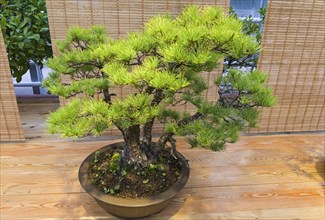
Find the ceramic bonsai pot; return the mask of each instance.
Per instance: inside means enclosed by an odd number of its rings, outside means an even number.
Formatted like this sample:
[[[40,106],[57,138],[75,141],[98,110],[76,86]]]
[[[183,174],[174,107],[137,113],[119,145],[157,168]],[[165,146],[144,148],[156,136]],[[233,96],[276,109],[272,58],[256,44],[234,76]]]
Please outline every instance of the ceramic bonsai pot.
[[[116,216],[126,218],[136,218],[143,217],[151,215],[160,211],[164,208],[170,203],[177,193],[183,189],[188,180],[190,171],[188,163],[184,156],[178,152],[176,152],[176,157],[181,161],[182,165],[182,169],[180,177],[171,188],[155,196],[139,199],[134,199],[120,198],[106,194],[98,189],[92,184],[88,175],[88,169],[89,165],[93,159],[95,152],[93,152],[83,161],[79,169],[79,179],[80,183],[84,190],[96,200],[100,206],[110,213]],[[112,145],[108,145],[98,150],[101,152],[105,152],[105,150],[112,147]]]

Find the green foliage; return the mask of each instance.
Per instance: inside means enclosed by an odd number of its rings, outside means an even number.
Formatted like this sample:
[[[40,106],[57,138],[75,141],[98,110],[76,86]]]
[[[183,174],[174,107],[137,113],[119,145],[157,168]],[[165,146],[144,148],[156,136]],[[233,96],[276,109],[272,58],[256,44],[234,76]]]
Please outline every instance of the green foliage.
[[[165,171],[166,169],[165,165],[161,163],[158,163],[154,164],[149,164],[149,170],[154,170]]]
[[[168,118],[168,119],[176,122],[177,121],[180,119],[180,115],[179,112],[178,112],[174,110],[168,109],[164,109],[159,116],[157,116],[159,120],[163,120]]]
[[[266,8],[261,8],[260,7],[259,12],[261,16],[261,20],[259,24],[254,22],[252,16],[245,17],[241,22],[242,24],[242,32],[248,36],[255,39],[258,43],[260,46],[262,38],[262,33],[260,25],[263,25],[265,20]],[[254,70],[257,66],[258,58],[258,53],[254,54],[252,54],[242,57],[235,57],[231,55],[228,55],[225,60],[224,71],[225,72],[229,69],[233,67],[250,67]],[[230,7],[229,14],[232,18],[238,19],[237,15],[232,7]]]
[[[48,119],[49,127],[51,133],[60,133],[68,137],[81,137],[87,135],[99,135],[100,133],[114,124],[122,128],[127,128],[134,125],[143,124],[160,114],[161,110],[161,106],[150,106],[151,98],[145,94],[137,94],[136,96],[130,95],[126,98],[122,100],[114,100],[113,103],[109,104],[101,100],[87,99],[74,99],[65,106],[60,108],[55,112],[52,113]]]
[[[43,60],[52,56],[52,50],[46,10],[46,0],[0,0],[0,23],[8,55],[11,72],[13,77],[16,77],[16,81],[20,83],[22,75],[24,75],[29,68],[29,60],[32,60],[41,67],[43,66]]]
[[[94,163],[98,163],[99,162],[98,157],[100,153],[97,149],[97,151],[95,153],[93,161]]]
[[[121,158],[122,160],[121,154],[116,152],[117,153],[114,153],[110,161],[109,167],[110,171],[115,173],[119,171],[120,170]]]
[[[71,94],[74,94],[83,93],[89,96],[93,96],[109,86],[109,80],[106,78],[85,78],[78,81],[75,81],[68,85],[62,85],[60,75],[56,72],[54,73],[53,73],[43,81],[43,86],[48,88],[50,90],[52,94],[54,94],[67,98],[71,96]]]
[[[204,78],[204,72],[214,70],[225,55],[236,58],[245,57],[256,53],[259,48],[259,44],[255,37],[243,33],[244,24],[233,16],[227,17],[220,7],[207,7],[187,6],[180,15],[174,18],[169,15],[161,15],[155,16],[146,23],[143,31],[130,34],[125,38],[115,41],[108,37],[105,30],[100,27],[93,27],[89,29],[84,29],[77,27],[70,29],[65,40],[58,43],[61,54],[50,60],[48,64],[54,71],[44,82],[44,86],[54,93],[64,97],[71,97],[81,93],[85,94],[85,98],[75,99],[49,116],[49,126],[52,132],[58,132],[66,136],[98,135],[107,128],[113,125],[117,126],[122,132],[126,140],[131,137],[126,134],[137,132],[140,137],[140,124],[147,128],[152,126],[152,121],[156,118],[166,124],[164,137],[168,137],[168,141],[172,142],[171,136],[176,134],[189,137],[190,144],[216,150],[222,150],[227,142],[237,141],[240,131],[248,127],[253,127],[257,125],[259,113],[259,107],[274,105],[275,99],[272,95],[271,89],[266,86],[267,77],[264,73],[257,71],[246,73],[239,70],[231,70],[228,75],[215,81],[215,86],[219,87],[220,96],[218,100],[211,102],[206,101],[204,95],[209,86]],[[189,103],[196,107],[197,113],[191,116],[188,112],[178,112],[170,108],[173,105]],[[134,92],[123,97],[116,97],[110,91],[117,87],[125,87],[132,88]],[[220,92],[223,84],[233,84],[233,93],[227,94]],[[70,76],[72,80],[70,83],[61,83],[62,74]],[[143,134],[149,131],[144,129]]]
[[[108,194],[114,195],[118,193],[120,189],[121,185],[120,187],[120,183],[118,184],[117,184],[113,187],[115,188],[108,188],[104,187],[104,191],[106,194],[110,193]]]
[[[56,111],[52,113],[48,120],[48,124],[50,133],[59,133],[67,137],[72,137],[76,138],[88,135],[99,135],[103,131],[108,128],[112,125],[112,121],[109,117],[109,113],[107,110],[110,106],[102,100],[78,99],[74,99],[67,104],[67,105],[60,108]]]
[[[126,128],[130,127],[134,125],[144,124],[150,120],[150,119],[155,117],[159,115],[161,111],[161,106],[151,106],[152,97],[147,94],[138,94],[136,95],[130,95],[122,100],[117,100],[113,102],[108,111],[110,119],[117,125],[122,128]]]
[[[235,142],[238,138],[239,132],[242,128],[242,125],[236,121],[233,121],[228,123],[220,121],[216,123],[212,121],[203,120],[200,120],[190,123],[183,128],[187,135],[189,135],[189,143],[194,147],[199,146],[210,149],[214,151],[218,151],[224,148],[225,143],[230,142]]]
[[[75,48],[77,47],[82,50],[87,49],[92,46],[97,45],[108,42],[110,39],[107,38],[105,29],[99,26],[94,26],[88,29],[84,29],[79,27],[74,27],[70,28],[68,33],[66,39],[57,43],[58,48],[60,52],[64,52],[71,51]]]
[[[276,102],[275,98],[272,94],[271,88],[265,87],[265,84],[267,79],[267,75],[261,71],[255,70],[251,72],[244,72],[240,70],[235,69],[231,69],[227,75],[223,79],[222,84],[232,84],[233,89],[237,90],[239,94],[237,98],[239,105],[248,107],[249,106],[262,106],[269,107],[274,106]]]
[[[229,106],[225,106],[221,104],[213,104],[204,100],[198,104],[198,111],[202,116],[195,120],[190,121],[192,122],[181,124],[167,124],[167,128],[169,132],[173,132],[179,135],[189,137],[189,143],[194,147],[200,146],[206,148],[216,151],[218,150],[222,150],[227,142],[234,142],[238,140],[239,134],[245,127],[254,127],[258,118],[258,110],[251,108],[236,108]]]
[[[252,37],[256,38],[260,45],[262,36],[261,35],[259,24],[253,22],[253,18],[251,15],[246,17],[242,20],[242,26],[243,24],[242,30],[244,33]],[[261,16],[261,20],[260,23],[263,24],[264,24],[265,19],[266,15],[266,8],[260,8],[259,11],[258,11]],[[232,7],[230,7],[229,14],[232,17],[238,19],[238,17],[235,11]]]
[[[51,59],[46,63],[52,70],[58,74],[63,74],[68,75],[74,80],[79,80],[85,78],[102,78],[103,74],[99,70],[103,68],[104,64],[109,61],[114,54],[111,50],[113,40],[107,37],[106,30],[102,27],[94,26],[88,29],[84,29],[79,27],[73,27],[69,29],[66,39],[62,41],[58,41],[57,45],[61,53],[60,56]]]
[[[117,63],[113,63],[106,65],[103,70],[111,79],[114,84],[119,85],[132,85],[138,88],[142,88],[144,85],[148,85],[156,89],[165,89],[171,91],[177,91],[189,85],[189,82],[185,78],[185,77],[180,74],[176,75],[168,70],[162,70],[160,71],[156,69],[158,65],[155,64],[152,58],[149,58],[143,61],[143,66],[135,68],[132,72],[128,72],[127,66]]]

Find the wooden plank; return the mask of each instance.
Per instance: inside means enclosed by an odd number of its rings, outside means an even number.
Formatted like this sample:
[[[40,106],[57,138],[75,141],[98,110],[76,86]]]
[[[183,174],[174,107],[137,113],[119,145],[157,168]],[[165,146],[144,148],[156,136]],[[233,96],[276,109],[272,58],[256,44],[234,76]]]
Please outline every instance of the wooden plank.
[[[219,155],[223,153],[235,153],[241,151],[240,154],[247,150],[272,150],[276,152],[304,152],[307,150],[309,154],[313,151],[313,155],[324,155],[323,151],[325,143],[325,137],[324,133],[317,133],[313,134],[301,134],[279,135],[265,135],[243,136],[241,138],[236,144],[227,144],[226,150],[221,152],[212,152],[212,151],[199,148],[190,148],[185,139],[181,138],[177,138],[177,148],[185,153],[189,152],[189,155],[192,151],[194,154],[198,151],[202,152],[205,156],[209,156]],[[65,154],[75,154],[76,152],[81,153],[90,153],[100,147],[113,143],[122,141],[122,139],[118,139],[110,136],[103,136],[105,137],[100,137],[85,139],[87,141],[72,141],[61,139],[54,139],[48,138],[31,140],[26,143],[1,143],[1,156],[27,156],[29,155],[36,156],[40,154],[57,155],[57,151],[64,150]],[[93,140],[90,143],[89,140]]]
[[[306,220],[320,220],[325,218],[324,206],[317,206],[313,207],[306,207],[278,209],[267,209],[259,210],[241,211],[223,212],[201,213],[181,214],[174,216],[170,218],[171,220],[175,219],[180,220],[190,219],[197,220],[216,220],[214,219],[223,220],[235,220],[233,219],[240,220],[256,219],[269,220],[285,220],[283,219],[297,220],[301,219]],[[156,215],[149,219],[157,220],[162,218]],[[105,218],[95,218],[98,219],[106,219]]]
[[[19,112],[21,116],[21,122],[24,132],[26,139],[33,139],[43,137],[48,137],[53,136],[48,133],[47,129],[46,120],[49,113],[57,109],[59,106],[58,98],[52,97],[51,96],[47,98],[40,97],[34,98],[18,98],[18,102]]]
[[[238,167],[234,166],[224,167],[203,167],[191,165],[191,175],[187,185],[188,188],[223,186],[257,185],[283,183],[295,183],[322,182],[324,177],[324,170],[320,171],[313,165],[308,164],[293,168],[284,165],[270,166],[244,166]],[[1,181],[1,195],[40,194],[63,193],[72,193],[83,192],[78,181],[78,171],[79,163],[74,166],[53,167],[37,172],[32,171],[16,173],[6,173],[6,178]],[[323,161],[319,166],[324,167],[325,163]]]
[[[308,135],[309,140],[302,141],[300,136],[295,135],[289,136],[250,136],[242,137],[240,141],[235,144],[228,144],[226,150],[219,152],[212,152],[212,151],[199,148],[195,148],[191,149],[184,139],[177,139],[177,148],[190,159],[194,161],[210,161],[212,160],[220,165],[223,164],[227,165],[231,164],[238,163],[238,158],[243,158],[247,160],[264,161],[265,163],[291,159],[311,160],[315,160],[324,156],[324,150],[323,152],[325,142],[323,134],[319,134],[315,135]],[[49,156],[58,156],[58,153],[64,151],[64,154],[59,155],[61,157],[78,154],[80,157],[84,157],[99,148],[108,144],[114,143],[122,141],[121,139],[113,140],[105,140],[88,142],[82,141],[46,140],[34,142],[30,141],[27,143],[1,143],[1,156],[7,158],[21,156],[24,158],[43,155],[45,154]],[[199,158],[195,156],[198,151],[203,156]],[[229,156],[237,157],[230,162]],[[246,161],[241,161],[242,165]],[[38,160],[42,160],[42,158],[38,158]],[[223,158],[227,156],[228,154],[228,158]]]
[[[283,135],[263,136],[243,136],[239,142],[229,145],[226,151],[216,153],[200,148],[190,149],[184,139],[178,139],[178,148],[189,160],[191,168],[191,175],[186,187],[165,210],[147,219],[273,219],[319,219],[323,218],[325,176],[324,133],[316,134]],[[9,219],[116,219],[101,209],[91,197],[87,195],[78,183],[77,172],[80,162],[90,153],[100,147],[113,142],[121,141],[120,139],[114,140],[103,137],[96,141],[74,141],[37,139],[23,143],[1,143],[1,218]]]
[[[294,164],[297,160],[303,163],[312,163],[316,161],[321,161],[325,160],[321,156],[321,152],[315,151],[309,154],[310,155],[300,152],[276,152],[269,150],[258,150],[252,151],[252,150],[233,152],[209,153],[205,151],[197,151],[193,152],[180,150],[189,161],[192,164],[199,164],[202,166],[220,166],[243,165],[261,165],[282,164],[284,163],[288,165]],[[9,169],[6,171],[13,171],[17,168],[21,167],[25,168],[34,170],[44,168],[53,166],[53,164],[48,161],[53,161],[55,162],[54,166],[63,166],[66,164],[79,164],[90,152],[95,151],[96,148],[91,150],[87,149],[81,150],[80,154],[77,154],[77,150],[74,154],[62,155],[47,155],[46,158],[38,156],[23,156],[19,158],[12,156],[3,156],[1,164],[4,168]],[[197,153],[201,154],[203,158],[197,158]]]
[[[276,184],[272,185],[248,186],[196,188],[195,190],[189,189],[184,189],[174,200],[171,205],[157,215],[165,218],[173,216],[176,220],[176,216],[190,217],[188,216],[204,214],[208,216],[211,213],[241,211],[252,213],[265,210],[280,208],[283,210],[286,208],[317,207],[324,205],[324,198],[323,187],[312,184]],[[2,208],[3,217],[8,220],[13,215],[17,219],[33,219],[34,217],[43,218],[54,216],[57,218],[67,218],[76,219],[86,217],[93,217],[97,220],[97,216],[111,216],[101,209],[91,197],[85,193],[70,193],[68,194],[53,194],[29,195],[27,200],[22,196],[6,196],[3,201]]]

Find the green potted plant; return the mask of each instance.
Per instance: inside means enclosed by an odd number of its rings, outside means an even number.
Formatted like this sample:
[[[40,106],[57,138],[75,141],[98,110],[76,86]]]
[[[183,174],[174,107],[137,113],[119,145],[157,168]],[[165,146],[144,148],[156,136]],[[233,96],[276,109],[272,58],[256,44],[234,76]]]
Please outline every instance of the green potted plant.
[[[216,151],[224,149],[226,143],[235,142],[243,129],[256,126],[260,107],[274,105],[275,99],[270,88],[266,86],[267,75],[261,71],[243,72],[237,69],[230,70],[226,76],[220,76],[214,81],[219,93],[219,100],[207,101],[203,95],[209,85],[203,78],[205,72],[213,71],[225,56],[240,57],[256,53],[259,47],[255,39],[242,33],[242,22],[235,18],[226,16],[220,7],[206,7],[188,6],[175,18],[169,15],[155,16],[146,23],[142,32],[130,33],[125,39],[115,40],[108,37],[104,29],[100,27],[93,27],[86,29],[75,27],[68,31],[66,39],[57,43],[61,54],[47,62],[54,72],[42,83],[53,93],[69,99],[69,103],[51,114],[48,119],[50,132],[70,137],[83,137],[89,135],[98,135],[112,126],[117,126],[124,138],[124,142],[106,146],[88,156],[81,166],[79,172],[79,178],[82,186],[89,193],[110,213],[123,217],[139,217],[152,214],[162,209],[185,184],[188,178],[189,170],[187,162],[176,149],[175,135],[186,136],[189,143],[194,147],[202,147]],[[165,130],[156,141],[152,141],[154,121],[165,123]],[[197,109],[193,112],[179,112],[171,108],[175,105],[186,103],[193,105]],[[119,98],[113,91],[115,87],[130,88],[134,91]],[[233,88],[232,93],[224,93],[222,86],[226,84],[231,84]],[[72,80],[68,83],[61,82],[61,75],[68,75]]]

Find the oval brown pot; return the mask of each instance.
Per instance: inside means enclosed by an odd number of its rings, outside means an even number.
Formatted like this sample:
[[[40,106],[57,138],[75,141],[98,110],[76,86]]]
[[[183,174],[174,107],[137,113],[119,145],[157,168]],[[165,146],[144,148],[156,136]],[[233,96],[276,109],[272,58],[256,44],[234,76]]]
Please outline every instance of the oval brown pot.
[[[180,178],[175,183],[172,187],[167,190],[156,196],[139,199],[132,199],[120,198],[106,194],[98,189],[92,184],[88,175],[88,169],[89,165],[93,159],[95,152],[93,152],[83,161],[79,169],[79,180],[81,185],[87,193],[91,195],[105,210],[114,215],[119,217],[128,218],[136,218],[148,216],[158,212],[167,206],[172,200],[177,193],[183,189],[188,179],[190,171],[188,163],[184,156],[178,152],[176,152],[176,157],[181,161],[182,165],[182,170]],[[103,153],[107,149],[121,143],[116,144],[108,145],[98,150]]]

